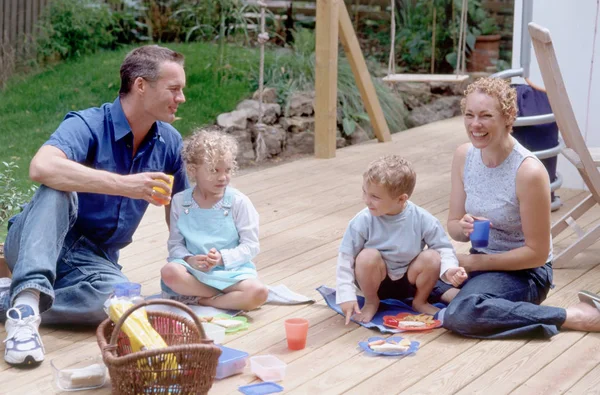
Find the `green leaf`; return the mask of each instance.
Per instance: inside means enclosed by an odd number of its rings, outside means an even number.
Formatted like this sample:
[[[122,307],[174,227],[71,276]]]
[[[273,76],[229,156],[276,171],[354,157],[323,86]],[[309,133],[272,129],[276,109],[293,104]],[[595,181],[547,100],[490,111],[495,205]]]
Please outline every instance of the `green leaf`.
[[[355,130],[357,125],[354,121],[349,118],[344,118],[342,123],[344,132],[347,136],[349,136],[353,134]]]

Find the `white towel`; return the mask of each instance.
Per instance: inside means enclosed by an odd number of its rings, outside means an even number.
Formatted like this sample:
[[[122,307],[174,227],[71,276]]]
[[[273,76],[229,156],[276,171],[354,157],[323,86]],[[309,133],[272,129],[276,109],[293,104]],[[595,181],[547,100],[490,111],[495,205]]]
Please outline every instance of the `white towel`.
[[[316,301],[300,294],[296,293],[292,291],[283,284],[273,286],[268,286],[269,292],[266,304],[294,305],[301,304],[311,304]]]

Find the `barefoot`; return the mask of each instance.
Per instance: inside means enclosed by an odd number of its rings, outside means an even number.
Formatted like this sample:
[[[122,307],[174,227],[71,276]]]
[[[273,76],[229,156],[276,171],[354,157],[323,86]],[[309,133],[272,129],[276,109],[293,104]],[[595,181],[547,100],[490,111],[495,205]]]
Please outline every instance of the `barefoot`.
[[[567,317],[563,325],[564,328],[582,331],[596,332],[600,332],[600,310],[584,302],[580,302],[566,309]]]
[[[414,300],[412,305],[413,309],[420,313],[433,315],[439,311],[440,309],[428,303],[424,303],[420,304],[421,303],[415,303]]]
[[[357,322],[370,322],[377,311],[379,306],[379,299],[375,302],[369,301],[367,300],[364,305],[361,309],[361,313],[355,315],[354,317]]]
[[[449,304],[457,295],[460,291],[460,289],[456,288],[451,288],[442,295],[440,299],[441,299],[441,301],[447,304]]]

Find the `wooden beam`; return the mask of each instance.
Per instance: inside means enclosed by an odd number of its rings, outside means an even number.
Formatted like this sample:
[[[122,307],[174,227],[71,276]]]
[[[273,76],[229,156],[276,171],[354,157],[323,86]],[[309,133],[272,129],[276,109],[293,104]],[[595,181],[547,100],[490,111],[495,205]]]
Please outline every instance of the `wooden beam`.
[[[338,23],[339,7],[346,9],[342,0],[318,0],[317,4],[315,80],[315,157],[320,158],[335,158],[337,125],[337,80],[338,58]]]
[[[375,135],[380,142],[384,142],[391,141],[391,136],[378,99],[367,67],[347,9],[343,1],[340,1],[339,8],[339,26],[342,43],[350,64],[358,87],[363,101],[372,124]],[[333,29],[332,25],[329,29]]]

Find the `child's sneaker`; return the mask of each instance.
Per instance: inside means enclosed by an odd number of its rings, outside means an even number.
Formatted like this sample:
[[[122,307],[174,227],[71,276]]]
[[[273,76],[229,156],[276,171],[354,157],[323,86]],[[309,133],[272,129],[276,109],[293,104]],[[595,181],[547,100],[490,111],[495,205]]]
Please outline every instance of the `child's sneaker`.
[[[8,310],[6,317],[5,327],[7,334],[6,340],[4,340],[5,346],[5,354],[4,358],[7,363],[12,365],[33,364],[41,363],[44,359],[44,348],[38,330],[41,320],[40,315],[35,315],[33,310],[30,306],[24,305],[19,305]]]

